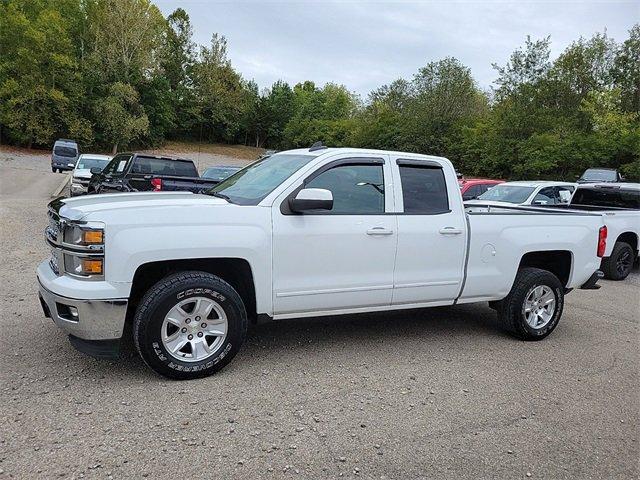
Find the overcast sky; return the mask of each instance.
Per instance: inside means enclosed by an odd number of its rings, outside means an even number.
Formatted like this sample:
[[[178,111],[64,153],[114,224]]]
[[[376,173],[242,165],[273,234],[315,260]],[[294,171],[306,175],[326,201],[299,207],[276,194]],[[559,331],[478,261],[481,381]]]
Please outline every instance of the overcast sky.
[[[604,31],[619,42],[626,38],[628,29],[640,19],[640,0],[614,1],[472,1],[458,2],[436,1],[350,1],[334,2],[312,1],[202,1],[154,0],[165,16],[181,5],[189,13],[194,31],[194,40],[199,44],[208,44],[214,31],[227,37],[229,56],[234,67],[247,79],[254,79],[262,89],[280,78],[292,84],[309,79],[321,85],[330,81],[343,84],[364,97],[372,90],[399,77],[408,78],[428,62],[450,56],[456,57],[469,67],[481,88],[488,88],[496,76],[491,63],[504,64],[513,50],[524,43],[527,33],[535,39],[551,35],[553,56],[557,55],[574,40]]]

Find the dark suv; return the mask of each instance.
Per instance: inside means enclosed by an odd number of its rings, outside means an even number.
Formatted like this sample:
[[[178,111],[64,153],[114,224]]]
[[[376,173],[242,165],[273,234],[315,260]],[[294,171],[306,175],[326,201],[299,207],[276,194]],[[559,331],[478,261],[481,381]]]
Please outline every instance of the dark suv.
[[[589,168],[577,179],[577,183],[613,183],[624,182],[625,179],[618,170],[609,168]]]

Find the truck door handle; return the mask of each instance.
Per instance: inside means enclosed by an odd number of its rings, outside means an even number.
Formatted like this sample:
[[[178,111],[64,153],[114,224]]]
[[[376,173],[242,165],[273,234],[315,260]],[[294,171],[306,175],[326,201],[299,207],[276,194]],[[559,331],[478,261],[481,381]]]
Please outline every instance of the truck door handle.
[[[439,234],[446,235],[457,235],[462,234],[462,229],[457,228],[453,227],[444,227],[439,230]]]
[[[394,230],[390,230],[383,227],[374,227],[369,229],[366,232],[367,235],[377,236],[378,235],[392,235]]]

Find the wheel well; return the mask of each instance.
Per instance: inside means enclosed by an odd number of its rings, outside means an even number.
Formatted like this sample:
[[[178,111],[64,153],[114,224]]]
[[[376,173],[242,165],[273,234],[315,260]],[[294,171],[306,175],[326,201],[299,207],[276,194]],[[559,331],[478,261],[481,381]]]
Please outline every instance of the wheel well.
[[[139,302],[147,291],[160,280],[168,275],[182,271],[194,270],[207,272],[218,276],[230,284],[239,294],[244,302],[249,320],[255,322],[257,317],[256,308],[255,288],[251,268],[246,260],[238,258],[200,258],[196,259],[171,260],[147,263],[139,266],[134,275],[128,306],[127,317],[128,321],[132,320]]]
[[[549,271],[557,277],[564,286],[568,284],[571,271],[572,261],[572,254],[568,251],[562,251],[542,251],[525,253],[520,262],[519,269],[525,267],[534,267]]]
[[[639,251],[638,250],[638,237],[635,233],[631,232],[625,232],[618,236],[617,240],[616,238],[616,243],[619,242],[624,242],[630,245],[634,251],[635,252]]]

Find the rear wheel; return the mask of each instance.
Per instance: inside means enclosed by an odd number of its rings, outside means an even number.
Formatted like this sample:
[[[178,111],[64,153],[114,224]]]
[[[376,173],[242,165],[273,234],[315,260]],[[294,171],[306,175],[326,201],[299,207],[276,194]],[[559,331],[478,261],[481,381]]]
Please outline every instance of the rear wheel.
[[[557,325],[561,317],[564,303],[564,289],[557,277],[548,271],[536,268],[522,268],[518,272],[510,293],[506,298],[499,302],[497,310],[500,323],[505,329],[518,338],[525,340],[541,340],[551,333]]]
[[[134,342],[145,363],[156,372],[167,377],[177,379],[191,379],[211,375],[225,366],[239,350],[246,336],[247,328],[247,316],[241,297],[227,282],[212,274],[196,271],[191,271],[171,275],[157,283],[146,293],[136,311],[133,330]]]
[[[603,259],[601,267],[606,279],[617,280],[622,280],[626,278],[632,270],[635,259],[635,254],[633,248],[626,242],[619,241],[615,244],[611,254],[609,257]]]

